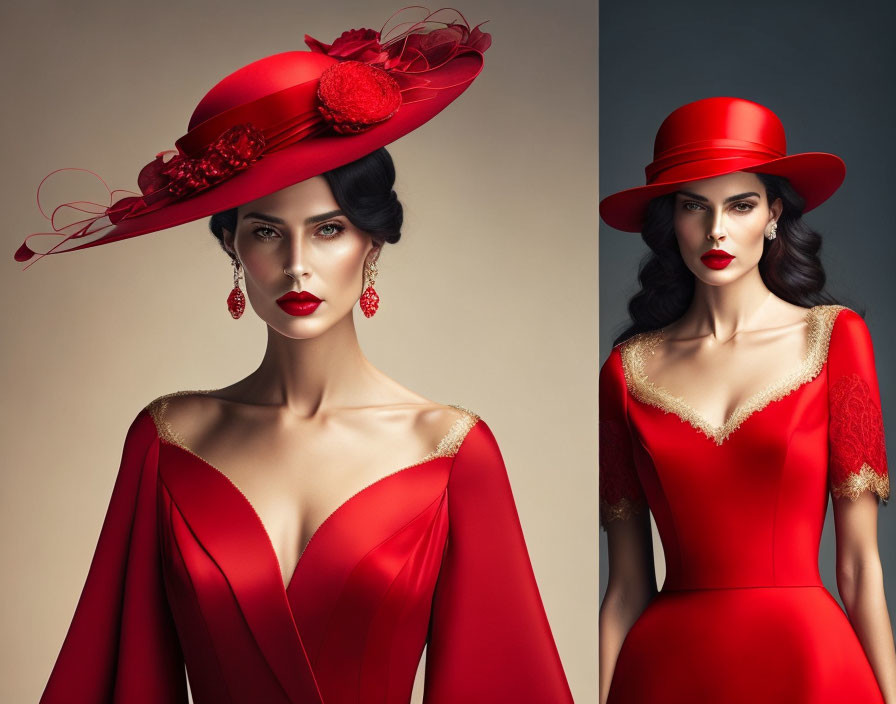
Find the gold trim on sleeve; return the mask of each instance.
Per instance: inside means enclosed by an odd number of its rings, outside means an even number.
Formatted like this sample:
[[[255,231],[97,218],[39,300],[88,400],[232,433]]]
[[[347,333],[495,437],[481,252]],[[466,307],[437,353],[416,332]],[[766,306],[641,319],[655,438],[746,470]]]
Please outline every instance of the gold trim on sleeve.
[[[854,501],[866,490],[870,491],[878,496],[885,502],[889,499],[889,479],[888,474],[879,475],[868,463],[864,463],[858,473],[851,472],[847,478],[831,488],[831,492],[834,497],[847,497]]]
[[[478,415],[460,406],[452,405],[452,407],[462,412],[462,416],[455,421],[439,442],[436,448],[422,459],[421,463],[440,457],[450,457],[456,454],[466,436],[479,419]]]
[[[207,394],[212,390],[181,390],[162,395],[147,404],[146,408],[151,415],[155,423],[159,437],[170,444],[174,444],[188,450],[186,444],[183,439],[171,426],[167,420],[166,413],[169,399],[174,397],[195,394]]]

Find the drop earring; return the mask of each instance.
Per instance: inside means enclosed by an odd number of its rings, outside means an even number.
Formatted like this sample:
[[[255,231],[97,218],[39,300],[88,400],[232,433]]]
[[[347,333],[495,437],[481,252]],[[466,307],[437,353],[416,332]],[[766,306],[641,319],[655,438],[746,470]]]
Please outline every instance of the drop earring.
[[[769,230],[765,234],[766,239],[770,240],[774,240],[776,238],[777,230],[777,222],[773,221],[770,226]]]
[[[245,297],[239,286],[239,282],[240,266],[238,261],[235,257],[233,261],[234,271],[234,286],[227,299],[227,306],[230,313],[234,319],[240,318],[244,311],[245,307]]]
[[[364,279],[365,287],[359,301],[362,312],[368,318],[372,317],[377,311],[379,304],[379,297],[373,286],[378,271],[375,260],[366,262],[364,269]]]

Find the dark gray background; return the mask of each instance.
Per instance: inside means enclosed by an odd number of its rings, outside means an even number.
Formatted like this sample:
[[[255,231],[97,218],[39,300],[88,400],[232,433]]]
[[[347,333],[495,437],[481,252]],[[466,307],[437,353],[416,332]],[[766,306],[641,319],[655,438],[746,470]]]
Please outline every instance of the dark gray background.
[[[644,166],[651,161],[654,135],[665,116],[681,104],[709,96],[726,95],[750,99],[769,107],[781,118],[787,131],[788,152],[830,151],[844,158],[848,172],[842,188],[825,204],[806,215],[807,223],[823,235],[822,258],[828,277],[828,290],[844,304],[865,314],[873,339],[890,459],[896,452],[896,377],[891,361],[896,331],[896,251],[893,226],[896,149],[893,132],[896,47],[891,30],[896,22],[896,2],[815,3],[804,0],[786,3],[722,3],[710,0],[686,3],[601,1],[600,7],[600,197],[644,183]],[[618,232],[600,222],[600,363],[608,357],[614,337],[627,325],[627,301],[637,290],[637,266],[648,250],[638,234]],[[880,505],[879,542],[891,619],[896,615],[896,507]],[[820,570],[826,587],[837,599],[833,521],[830,502],[820,552]],[[606,534],[600,531],[600,591],[603,599],[607,575]]]

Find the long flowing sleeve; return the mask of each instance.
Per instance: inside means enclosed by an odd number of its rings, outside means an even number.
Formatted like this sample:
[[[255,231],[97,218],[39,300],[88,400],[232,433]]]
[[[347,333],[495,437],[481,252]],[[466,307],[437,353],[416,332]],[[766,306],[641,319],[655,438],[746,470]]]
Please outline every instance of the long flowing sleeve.
[[[434,596],[427,649],[424,694],[425,704],[470,704],[506,702],[517,704],[561,704],[573,701],[535,579],[505,467],[495,439],[485,423],[480,419],[467,435],[454,459],[448,484],[449,535]]]
[[[611,520],[624,520],[642,509],[647,503],[636,472],[631,433],[628,420],[626,387],[619,346],[613,349],[601,369],[599,375],[599,481],[600,522],[603,529]]]
[[[158,442],[154,423],[147,410],[143,408],[127,430],[120,466],[88,574],[71,623],[39,704],[184,704],[188,702],[183,656],[166,598],[162,576],[158,536],[157,495]]]
[[[840,311],[832,331],[828,356],[829,427],[829,485],[833,496],[855,499],[866,489],[886,501],[889,496],[889,482],[882,411],[871,336],[865,321],[855,312],[847,308]]]

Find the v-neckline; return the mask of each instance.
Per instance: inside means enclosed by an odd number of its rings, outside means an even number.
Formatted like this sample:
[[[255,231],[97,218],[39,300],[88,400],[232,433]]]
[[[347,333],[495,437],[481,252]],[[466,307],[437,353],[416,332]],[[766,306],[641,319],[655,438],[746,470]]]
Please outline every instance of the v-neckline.
[[[773,402],[779,400],[806,384],[816,377],[827,360],[831,334],[837,315],[846,307],[841,305],[817,305],[808,309],[804,319],[808,326],[806,355],[797,369],[748,397],[734,409],[721,425],[717,426],[710,423],[685,400],[651,381],[644,371],[646,358],[663,339],[662,330],[646,331],[633,336],[620,345],[620,351],[624,376],[629,393],[637,400],[670,413],[702,432],[719,447],[749,418]]]
[[[155,422],[158,436],[161,441],[188,454],[221,477],[236,494],[254,518],[264,540],[279,582],[285,594],[289,593],[299,571],[303,558],[311,544],[328,522],[344,510],[357,498],[389,479],[408,470],[427,464],[439,458],[454,456],[468,433],[479,419],[478,415],[458,405],[450,404],[454,408],[461,411],[462,415],[453,423],[434,449],[420,460],[392,471],[367,484],[337,505],[312,532],[307,542],[300,552],[289,578],[284,582],[280,565],[280,561],[269,533],[255,507],[239,486],[224,472],[191,449],[187,445],[165,419],[165,411],[168,399],[175,396],[194,394],[207,394],[212,390],[185,390],[167,394],[156,399],[147,406]]]

